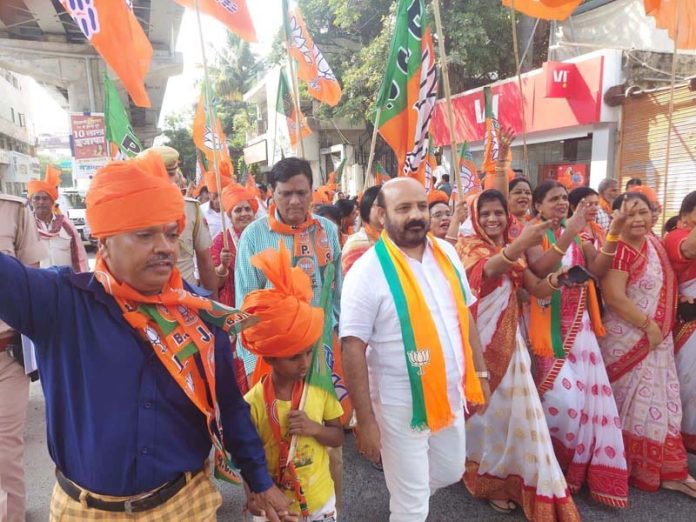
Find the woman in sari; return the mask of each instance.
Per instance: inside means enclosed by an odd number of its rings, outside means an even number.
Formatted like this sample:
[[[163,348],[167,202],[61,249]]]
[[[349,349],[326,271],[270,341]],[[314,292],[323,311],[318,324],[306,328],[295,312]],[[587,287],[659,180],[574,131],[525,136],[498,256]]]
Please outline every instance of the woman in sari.
[[[536,380],[557,457],[572,492],[577,492],[586,482],[593,498],[612,507],[627,507],[628,477],[620,419],[596,337],[604,334],[594,282],[590,279],[580,284],[567,284],[556,290],[550,299],[531,298],[530,311],[530,339],[536,358]],[[551,224],[541,246],[534,246],[526,251],[530,267],[538,277],[543,277],[562,266],[570,267],[579,266],[600,277],[609,270],[626,215],[616,211],[605,245],[599,253],[591,242],[579,236],[588,224],[587,207],[584,201],[580,202],[574,215],[566,221],[569,206],[567,192],[564,186],[555,181],[545,181],[533,193],[533,203],[536,213]]]
[[[222,204],[227,213],[231,226],[217,235],[213,240],[210,250],[216,274],[218,278],[219,298],[220,302],[229,306],[235,307],[234,268],[236,259],[237,247],[241,234],[254,219],[258,207],[258,203],[255,197],[247,192],[244,187],[236,183],[230,183],[223,190],[221,196]],[[249,389],[243,362],[236,354],[236,343],[232,342],[232,346],[237,382],[241,393],[246,393]],[[227,249],[224,245],[223,234],[227,234]]]
[[[611,269],[602,279],[602,290],[607,308],[603,319],[607,334],[599,341],[621,419],[631,485],[646,491],[656,491],[661,487],[682,492],[696,498],[696,482],[688,473],[686,453],[680,432],[682,409],[676,368],[672,332],[677,304],[677,281],[662,243],[649,231],[652,227],[652,215],[649,200],[642,194],[629,192],[618,197],[613,204],[615,210],[625,205],[628,217],[623,228]]]
[[[517,239],[508,244],[507,236],[509,219],[505,198],[498,190],[486,190],[472,202],[470,212],[475,234],[462,237],[456,247],[466,269],[472,290],[479,298],[472,308],[477,325],[490,378],[491,398],[485,414],[476,413],[467,420],[467,462],[464,483],[473,496],[487,499],[494,510],[506,513],[520,505],[527,519],[537,521],[575,521],[580,519],[555,454],[531,372],[531,361],[518,324],[517,290],[523,285],[536,296],[548,297],[558,285],[559,270],[540,280],[526,266],[522,256],[528,248],[541,242],[548,224],[539,223],[526,227]]]
[[[363,194],[359,204],[359,209],[362,225],[361,229],[356,233],[350,236],[343,245],[341,261],[342,265],[342,271],[344,276],[356,261],[379,239],[379,235],[382,229],[382,225],[379,220],[376,202],[377,197],[382,187],[378,185],[367,189]]]
[[[600,200],[598,192],[589,187],[579,187],[572,190],[568,195],[569,204],[572,212],[575,212],[580,201],[584,200],[587,207],[587,216],[588,218],[587,225],[581,234],[594,245],[595,249],[599,251],[605,242],[606,234],[605,230],[597,223],[597,219],[600,209]]]
[[[532,190],[531,185],[528,179],[524,177],[518,177],[508,182],[508,194],[507,198],[509,207],[510,218],[509,237],[513,239],[519,236],[525,224],[532,219],[530,211],[532,198]],[[507,141],[505,147],[509,147]]]
[[[680,387],[683,410],[681,430],[686,449],[691,453],[696,453],[696,315],[696,278],[696,190],[685,196],[680,209],[679,224],[676,229],[668,233],[665,239],[665,248],[678,279],[679,289],[678,319],[674,331],[674,339],[676,355],[676,363]]]

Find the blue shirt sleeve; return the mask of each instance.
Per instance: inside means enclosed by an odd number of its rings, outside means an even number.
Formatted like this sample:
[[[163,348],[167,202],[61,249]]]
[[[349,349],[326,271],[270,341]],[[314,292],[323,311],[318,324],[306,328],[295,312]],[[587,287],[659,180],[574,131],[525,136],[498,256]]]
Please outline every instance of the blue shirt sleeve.
[[[0,253],[0,318],[14,329],[36,341],[50,338],[59,325],[58,316],[58,303],[61,278],[59,271],[52,269],[38,269],[25,266],[18,260],[8,255]],[[62,317],[72,312],[66,310],[61,310]]]
[[[226,334],[221,329],[216,329],[216,389],[223,427],[223,437],[226,448],[230,453],[234,462],[241,470],[243,478],[249,484],[251,491],[259,493],[267,490],[274,484],[268,472],[263,446],[251,419],[249,406],[243,398],[238,388],[234,370],[234,364],[231,347]]]

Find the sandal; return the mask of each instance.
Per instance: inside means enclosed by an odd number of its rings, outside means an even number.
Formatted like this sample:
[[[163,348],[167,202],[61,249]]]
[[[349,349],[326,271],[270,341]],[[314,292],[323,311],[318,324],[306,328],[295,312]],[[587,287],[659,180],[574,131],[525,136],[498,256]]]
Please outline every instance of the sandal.
[[[517,506],[513,501],[507,501],[507,508],[500,505],[496,504],[494,500],[489,500],[488,503],[491,508],[497,512],[504,514],[510,514],[516,510]]]
[[[689,477],[683,481],[666,481],[661,483],[661,487],[668,490],[680,492],[692,498],[696,498],[696,481],[693,477]]]

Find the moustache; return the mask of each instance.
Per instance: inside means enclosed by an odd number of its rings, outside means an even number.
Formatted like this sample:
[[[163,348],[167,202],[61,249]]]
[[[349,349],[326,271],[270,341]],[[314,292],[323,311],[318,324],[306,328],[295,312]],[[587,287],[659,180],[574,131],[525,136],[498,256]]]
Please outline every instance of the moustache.
[[[421,228],[426,228],[427,225],[426,225],[425,221],[419,220],[414,220],[406,224],[405,229],[410,230],[408,229]]]
[[[172,256],[165,254],[159,254],[161,255],[154,256],[148,260],[147,265],[149,266],[157,264],[164,262],[166,262],[172,265],[174,264],[174,261]]]

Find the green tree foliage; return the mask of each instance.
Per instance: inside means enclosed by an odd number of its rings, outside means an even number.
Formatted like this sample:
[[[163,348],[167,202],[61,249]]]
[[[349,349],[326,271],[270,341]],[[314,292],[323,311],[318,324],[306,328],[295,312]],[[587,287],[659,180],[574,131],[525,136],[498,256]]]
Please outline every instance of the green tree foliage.
[[[251,88],[259,76],[265,69],[265,63],[259,59],[251,52],[248,42],[242,40],[233,33],[227,32],[227,46],[218,52],[210,69],[212,89],[215,97],[217,114],[223,126],[230,148],[231,156],[236,160],[241,154],[246,141],[246,132],[253,127],[255,120],[255,107],[243,101],[243,94]]]
[[[193,140],[191,128],[191,123],[193,119],[193,111],[189,110],[166,117],[164,125],[163,134],[166,139],[166,145],[172,147],[180,153],[181,168],[184,175],[189,181],[195,180],[196,166],[196,148]]]
[[[343,85],[343,98],[336,108],[321,107],[319,117],[339,116],[355,120],[370,119],[375,97],[381,83],[391,35],[395,2],[388,0],[298,0],[312,36]],[[513,53],[510,14],[497,0],[442,0],[441,4],[452,92],[456,93],[515,75],[515,62]],[[271,61],[277,63],[285,58],[279,36]],[[537,29],[537,35],[549,29],[542,23]],[[535,55],[534,64],[542,61]],[[544,49],[543,45],[536,45],[537,50]]]

